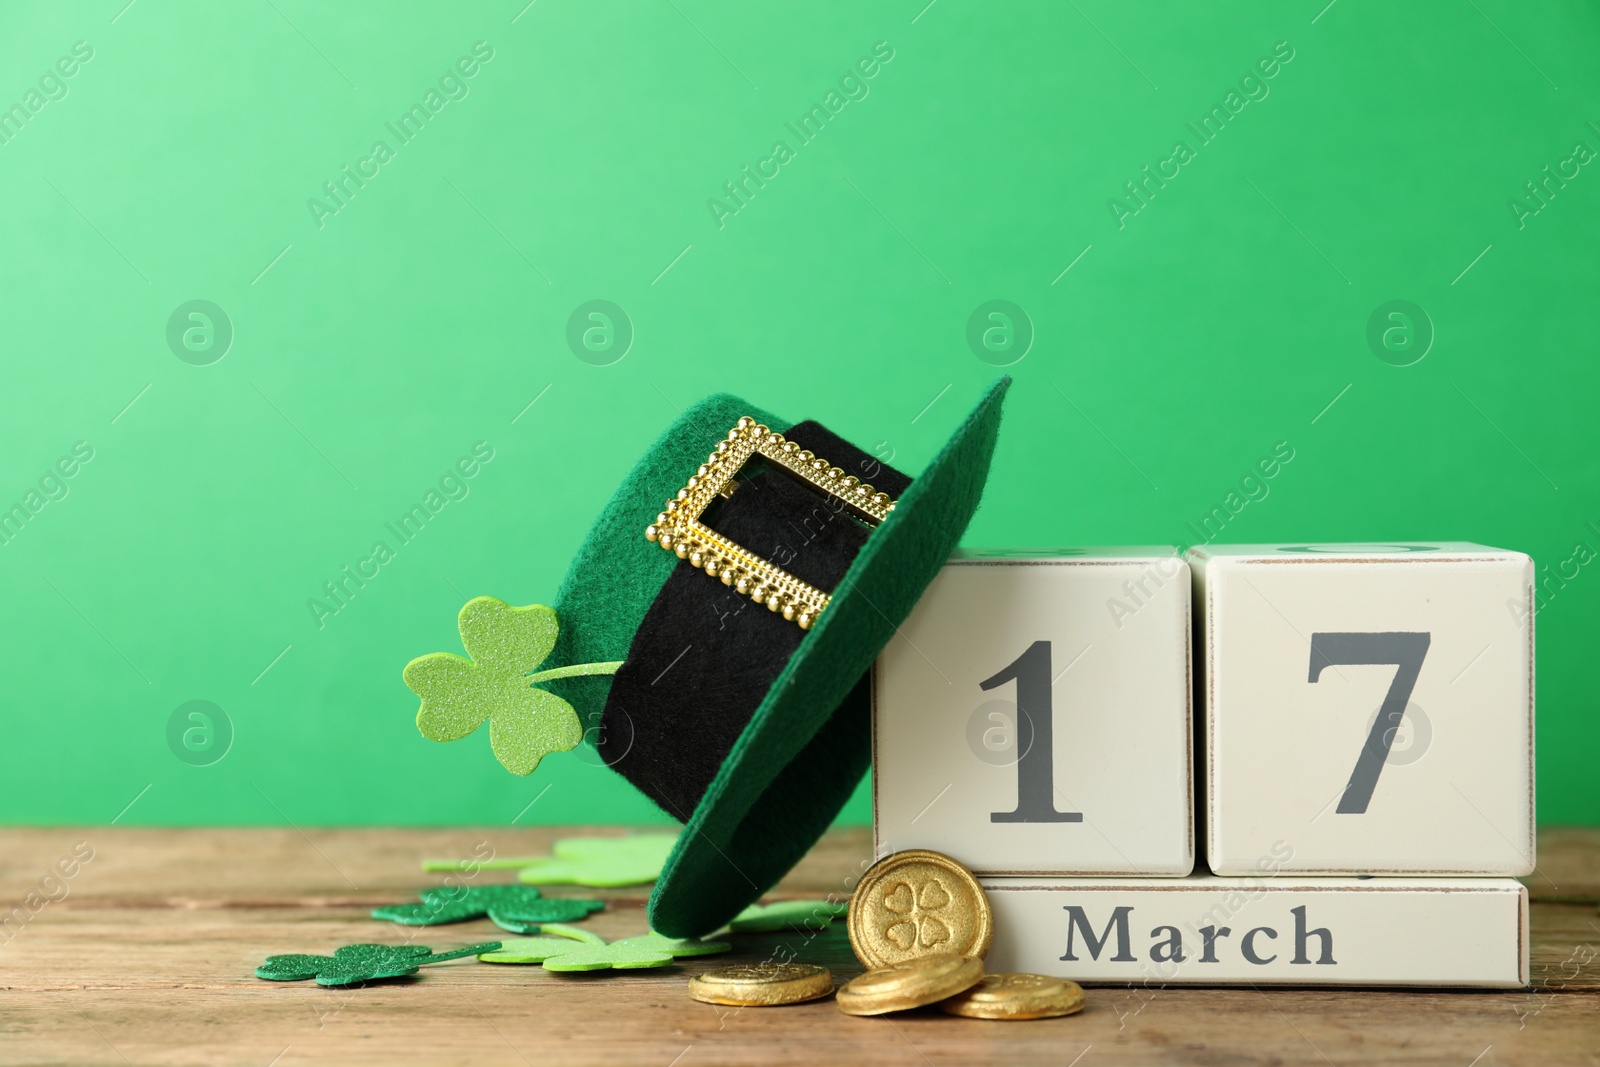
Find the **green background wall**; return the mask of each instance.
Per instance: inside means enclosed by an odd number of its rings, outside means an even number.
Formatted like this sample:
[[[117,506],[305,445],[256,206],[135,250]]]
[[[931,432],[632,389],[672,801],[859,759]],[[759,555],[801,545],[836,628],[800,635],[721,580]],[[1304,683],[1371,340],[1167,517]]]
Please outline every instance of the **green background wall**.
[[[679,407],[717,387],[832,427],[918,471],[994,370],[968,345],[967,319],[986,300],[1013,301],[1031,324],[987,498],[966,540],[971,545],[1197,542],[1197,524],[1281,441],[1295,459],[1227,524],[1224,541],[1463,538],[1520,549],[1567,575],[1539,612],[1538,800],[1542,823],[1600,823],[1592,646],[1600,581],[1585,564],[1600,539],[1595,423],[1600,111],[1600,11],[1580,2],[1189,4],[722,4],[699,0],[418,4],[100,0],[0,7],[0,106],[23,106],[0,149],[1,505],[43,503],[0,548],[6,655],[0,818],[12,823],[413,823],[644,820],[660,816],[586,750],[552,758],[529,780],[499,770],[483,737],[443,746],[419,738],[399,668],[416,653],[455,647],[455,609],[479,592],[522,603],[549,599],[583,531],[625,468]],[[568,316],[594,298],[622,307],[635,335],[624,359],[578,358],[566,340]],[[169,748],[168,719],[192,699],[220,707],[234,735],[223,759],[196,766]],[[480,441],[493,457],[408,545],[386,530]],[[168,317],[192,299],[219,305],[234,333],[223,359],[216,336],[185,362],[167,342]],[[493,53],[408,143],[388,130],[476,45]],[[321,626],[307,603],[381,539],[395,558]],[[789,129],[877,47],[884,61],[809,144]],[[737,212],[722,186],[770,157],[778,140],[793,154]],[[339,206],[322,190],[383,140],[391,156]],[[1420,306],[1387,340],[1368,343],[1368,319],[1393,299]],[[1171,176],[1142,202],[1123,191],[1148,165]],[[78,444],[93,457],[60,483],[40,479]],[[1189,127],[1216,106],[1230,119],[1210,144]],[[78,43],[93,56],[60,81],[42,80]],[[1273,77],[1242,81],[1277,50]],[[1564,172],[1537,201],[1524,186]]]

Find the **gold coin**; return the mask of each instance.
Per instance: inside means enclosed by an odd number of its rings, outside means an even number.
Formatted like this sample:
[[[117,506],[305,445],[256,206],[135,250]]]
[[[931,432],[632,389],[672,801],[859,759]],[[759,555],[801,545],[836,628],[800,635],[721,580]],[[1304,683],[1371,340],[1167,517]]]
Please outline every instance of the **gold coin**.
[[[882,968],[939,952],[982,958],[989,948],[993,932],[991,910],[984,891],[972,873],[952,858],[931,850],[908,850],[892,854],[870,868],[857,885],[849,904],[848,935],[858,959],[869,968]]]
[[[980,982],[963,992],[940,1003],[940,1010],[950,1014],[971,1018],[1001,1020],[1024,1020],[1064,1016],[1080,1011],[1084,1005],[1084,993],[1076,983],[1060,978],[1024,973],[986,974]]]
[[[839,989],[837,999],[840,1010],[849,1015],[876,1015],[915,1008],[938,1002],[962,992],[980,981],[983,975],[982,960],[946,952],[923,956],[911,961],[868,971]]]
[[[831,972],[826,968],[810,964],[765,962],[730,966],[708,971],[689,980],[689,993],[692,999],[708,1003],[741,1006],[774,1006],[804,1002],[826,996],[834,989]]]

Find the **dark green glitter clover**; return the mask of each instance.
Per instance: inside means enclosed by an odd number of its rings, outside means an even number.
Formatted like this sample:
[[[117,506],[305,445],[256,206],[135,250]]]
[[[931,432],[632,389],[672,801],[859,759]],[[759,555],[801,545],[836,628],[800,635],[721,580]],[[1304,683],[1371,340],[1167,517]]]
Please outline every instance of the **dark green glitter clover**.
[[[367,943],[342,946],[331,956],[304,954],[286,954],[269,956],[254,972],[258,978],[274,981],[297,981],[315,978],[317,984],[325,987],[346,986],[379,979],[399,977],[415,974],[420,966],[493,952],[501,947],[501,942],[487,942],[435,955],[429,947],[416,945],[394,946]]]
[[[521,925],[506,928],[520,931],[526,924],[561,923],[580,920],[604,908],[604,901],[566,898],[543,898],[536,887],[516,885],[496,885],[469,887],[434,887],[420,891],[421,903],[384,906],[372,910],[372,918],[412,926],[429,926],[466,921],[487,917],[504,927],[508,923]]]

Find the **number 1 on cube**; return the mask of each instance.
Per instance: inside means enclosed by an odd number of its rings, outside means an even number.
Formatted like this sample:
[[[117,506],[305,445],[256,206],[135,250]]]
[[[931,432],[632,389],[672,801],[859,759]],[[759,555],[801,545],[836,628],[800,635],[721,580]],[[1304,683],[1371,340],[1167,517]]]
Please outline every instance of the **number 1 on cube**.
[[[1018,788],[1018,805],[1014,811],[991,813],[990,820],[996,823],[1082,822],[1083,816],[1078,812],[1062,812],[1055,809],[1053,795],[1053,709],[1050,641],[1034,641],[1028,649],[999,672],[979,684],[982,690],[992,690],[1012,681],[1016,681],[1017,707],[1016,739]]]

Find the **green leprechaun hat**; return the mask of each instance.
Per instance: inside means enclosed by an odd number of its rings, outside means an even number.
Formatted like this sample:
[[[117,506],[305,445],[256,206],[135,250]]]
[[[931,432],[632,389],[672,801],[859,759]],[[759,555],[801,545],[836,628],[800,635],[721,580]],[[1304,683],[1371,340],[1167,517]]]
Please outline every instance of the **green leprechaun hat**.
[[[418,728],[437,741],[463,737],[490,719],[492,748],[509,770],[529,774],[544,753],[573,748],[588,731],[605,761],[685,826],[650,899],[650,924],[668,937],[701,936],[719,927],[775,884],[827,829],[871,763],[869,668],[956,546],[978,504],[996,441],[1008,376],[995,381],[923,472],[913,480],[811,421],[791,423],[728,394],[711,395],[684,412],[635,465],[599,516],[568,570],[553,607],[513,608],[491,598],[476,599],[461,610],[461,632],[472,662],[443,653],[423,657],[406,666],[406,683],[423,698]]]

